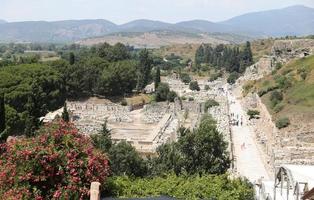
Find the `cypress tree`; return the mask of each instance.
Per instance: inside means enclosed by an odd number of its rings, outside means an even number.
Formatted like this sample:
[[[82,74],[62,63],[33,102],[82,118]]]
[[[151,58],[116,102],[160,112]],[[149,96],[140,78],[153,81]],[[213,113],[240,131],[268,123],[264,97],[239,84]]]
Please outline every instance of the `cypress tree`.
[[[70,65],[73,65],[75,62],[75,56],[73,52],[71,52],[69,56],[69,61]]]
[[[5,108],[4,99],[4,95],[2,92],[0,95],[0,133],[1,133],[5,130],[6,126],[5,117]]]
[[[67,109],[67,105],[65,101],[63,109],[62,118],[65,122],[69,122],[70,120],[69,114]]]
[[[157,67],[156,73],[155,76],[155,82],[154,80],[155,84],[155,91],[157,89],[161,81],[160,76],[160,67]]]

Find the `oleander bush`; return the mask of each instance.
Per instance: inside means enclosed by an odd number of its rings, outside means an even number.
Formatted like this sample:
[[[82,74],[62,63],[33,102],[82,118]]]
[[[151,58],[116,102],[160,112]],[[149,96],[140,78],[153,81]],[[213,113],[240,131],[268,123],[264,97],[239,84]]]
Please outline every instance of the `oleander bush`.
[[[39,130],[38,136],[30,138],[15,139],[0,145],[0,195],[1,199],[34,199],[38,200],[43,199],[88,199],[90,183],[94,181],[105,183],[110,173],[107,156],[94,148],[89,137],[79,134],[77,130],[73,125],[61,122],[55,124],[51,124]]]

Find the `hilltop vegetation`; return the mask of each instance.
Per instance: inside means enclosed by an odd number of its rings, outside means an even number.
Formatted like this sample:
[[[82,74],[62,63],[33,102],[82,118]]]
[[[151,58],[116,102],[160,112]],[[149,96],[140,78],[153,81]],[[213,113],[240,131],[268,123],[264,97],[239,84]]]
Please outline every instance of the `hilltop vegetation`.
[[[282,119],[279,121],[283,121],[282,117],[289,117],[292,123],[297,123],[296,119],[300,120],[303,115],[301,123],[305,123],[312,119],[314,104],[314,56],[311,56],[299,59],[292,61],[285,65],[278,64],[276,69],[272,72],[272,74],[265,77],[260,80],[248,83],[244,86],[245,92],[252,91],[256,91],[261,96],[263,101],[267,106],[269,110],[274,117],[274,119]]]

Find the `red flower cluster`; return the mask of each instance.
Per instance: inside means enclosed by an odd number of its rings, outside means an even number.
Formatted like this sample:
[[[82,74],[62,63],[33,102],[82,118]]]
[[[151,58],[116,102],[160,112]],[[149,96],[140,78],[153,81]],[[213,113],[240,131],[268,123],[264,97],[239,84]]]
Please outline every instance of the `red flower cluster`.
[[[61,122],[57,124],[51,124],[43,129],[39,135],[35,137],[12,141],[8,143],[0,145],[0,199],[83,199],[88,198],[90,183],[94,181],[104,183],[110,172],[107,156],[93,148],[91,140],[87,137],[78,133],[77,129],[70,124]]]

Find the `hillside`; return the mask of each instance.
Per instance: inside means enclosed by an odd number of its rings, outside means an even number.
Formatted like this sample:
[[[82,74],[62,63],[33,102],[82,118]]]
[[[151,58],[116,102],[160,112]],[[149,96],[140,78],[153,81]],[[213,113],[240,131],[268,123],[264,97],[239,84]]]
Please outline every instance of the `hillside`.
[[[238,35],[249,38],[261,38],[269,36],[278,37],[289,35],[295,35],[300,36],[314,34],[314,9],[302,6],[294,6],[286,8],[246,14],[221,22],[212,22],[205,20],[194,20],[175,23],[169,23],[160,21],[156,21],[144,19],[132,21],[121,25],[118,25],[106,20],[99,19],[95,20],[70,20],[53,22],[41,21],[29,21],[25,22],[3,23],[6,21],[0,21],[0,42],[72,42],[92,37],[113,36],[112,34],[123,33],[138,33],[161,32],[165,31],[175,33],[198,34],[214,34],[223,37],[227,34]],[[119,36],[114,39],[120,39]]]
[[[277,66],[278,70],[273,71],[273,73],[257,81],[253,82],[247,84],[246,88],[251,88],[248,90],[258,92],[261,97],[262,95],[262,100],[265,104],[272,115],[274,120],[284,117],[288,117],[293,125],[288,128],[291,129],[305,128],[310,130],[308,126],[314,122],[314,56],[308,56],[310,57],[297,59],[290,62],[280,68],[280,65]]]
[[[67,20],[65,21],[50,22],[42,21],[16,22],[12,23],[8,23],[0,24],[0,42],[2,41],[9,42],[7,41],[24,42],[63,42],[74,41],[82,39],[88,37],[94,37],[112,32],[116,29],[116,25],[106,20]]]
[[[259,32],[267,36],[273,36],[298,35],[308,35],[314,33],[314,9],[309,7],[301,6],[292,6],[283,9],[279,9],[259,12],[245,14],[228,20],[221,23],[223,24],[231,26],[241,30],[245,30],[249,29],[255,33]]]
[[[106,42],[110,44],[114,44],[118,42],[125,44],[131,45],[137,48],[143,48],[141,47],[152,48],[158,48],[164,46],[182,44],[196,44],[207,43],[218,44],[222,43],[224,44],[235,43],[239,43],[244,42],[251,39],[251,38],[239,35],[231,34],[211,34],[191,33],[175,31],[151,31],[153,32],[140,33],[142,32],[122,33],[117,33],[108,35],[101,37],[91,38],[83,40],[76,42],[83,45],[93,45],[99,43]]]

